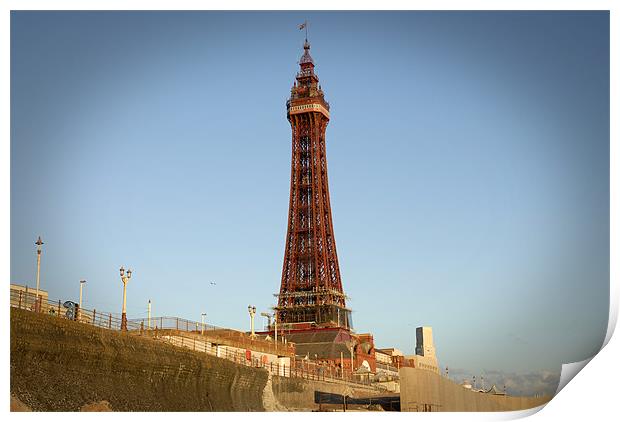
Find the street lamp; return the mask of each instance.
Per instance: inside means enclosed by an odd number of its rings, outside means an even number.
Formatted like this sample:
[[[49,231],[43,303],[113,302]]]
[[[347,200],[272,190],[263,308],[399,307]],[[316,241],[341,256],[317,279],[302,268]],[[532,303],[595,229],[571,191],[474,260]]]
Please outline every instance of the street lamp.
[[[206,314],[206,313],[202,313],[201,316],[201,324],[202,322],[201,329],[201,335],[205,334],[204,333],[205,320]]]
[[[261,314],[260,315],[266,318],[267,318],[267,330],[270,330],[271,328],[271,319],[272,315],[269,313],[265,312],[261,312]]]
[[[278,344],[278,319],[277,310],[275,310],[274,315],[274,338],[276,350],[277,350]]]
[[[39,235],[36,243],[35,241],[35,245],[37,245],[37,267],[36,284],[35,307],[35,312],[38,312],[40,310],[39,299],[40,277],[40,266],[42,247],[43,243]]]
[[[351,357],[351,368],[352,376],[353,378],[354,368],[354,354],[353,356],[354,348],[354,343],[350,345]]]
[[[277,318],[277,310],[272,314],[265,312],[261,313],[261,316],[266,317],[268,320],[268,331],[271,331],[272,325],[272,317],[274,322],[273,326],[274,330],[274,339],[276,350],[278,346],[278,339]]]
[[[80,280],[80,291],[79,298],[78,317],[78,322],[80,319],[82,306],[83,288],[83,287],[86,282],[86,280]]]
[[[254,319],[256,312],[256,307],[251,305],[248,305],[248,311],[250,316],[251,322],[251,338],[253,338],[253,340],[256,336],[254,330]]]
[[[151,327],[151,301],[149,298],[147,311],[148,317],[148,328],[150,331]]]
[[[125,269],[121,265],[120,272],[121,280],[123,284],[123,301],[122,308],[121,331],[127,331],[126,303],[126,288],[130,278],[131,278],[132,272],[130,269],[128,269],[125,276]]]
[[[345,343],[348,348],[349,348],[351,356],[351,370],[352,376],[353,378],[354,366],[354,356],[353,352],[354,352],[355,341],[351,340],[346,342]]]

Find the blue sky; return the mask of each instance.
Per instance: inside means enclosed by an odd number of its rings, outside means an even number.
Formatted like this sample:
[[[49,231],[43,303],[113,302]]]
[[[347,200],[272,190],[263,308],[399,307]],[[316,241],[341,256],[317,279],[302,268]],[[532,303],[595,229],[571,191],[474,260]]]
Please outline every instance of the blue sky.
[[[207,12],[11,12],[11,282],[35,284],[35,237],[44,237],[41,286],[54,298],[77,299],[80,279],[86,278],[85,307],[120,312],[122,289],[117,270],[122,264],[135,270],[128,288],[128,317],[145,317],[148,298],[156,315],[176,315],[198,321],[203,311],[211,324],[248,329],[247,304],[254,304],[261,312],[273,306],[281,275],[290,181],[290,129],[284,109],[302,51],[303,34],[296,26],[309,19],[311,50],[331,111],[327,147],[334,228],[343,281],[357,332],[373,332],[378,347],[396,347],[413,354],[416,325],[432,325],[441,364],[466,371],[559,371],[561,363],[585,359],[599,349],[607,324],[609,296],[609,15],[605,12],[311,12],[214,13]]]

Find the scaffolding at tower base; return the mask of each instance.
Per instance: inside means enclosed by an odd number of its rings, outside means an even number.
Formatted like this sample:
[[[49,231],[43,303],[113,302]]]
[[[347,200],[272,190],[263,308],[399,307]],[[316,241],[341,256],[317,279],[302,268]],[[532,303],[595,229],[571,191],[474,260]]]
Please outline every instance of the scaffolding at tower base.
[[[294,329],[293,326],[298,325],[300,326],[305,324],[309,327],[330,327],[334,328],[339,327],[349,330],[353,330],[352,323],[352,311],[347,307],[331,303],[322,305],[314,304],[297,304],[290,306],[277,306],[273,308],[276,312],[276,316],[279,326],[283,327],[288,326],[288,329]]]
[[[305,298],[325,296],[333,296],[345,299],[350,299],[345,294],[337,290],[333,289],[323,289],[316,291],[317,290],[309,291],[292,291],[274,294],[274,297],[287,299],[290,298],[296,298],[301,297]]]

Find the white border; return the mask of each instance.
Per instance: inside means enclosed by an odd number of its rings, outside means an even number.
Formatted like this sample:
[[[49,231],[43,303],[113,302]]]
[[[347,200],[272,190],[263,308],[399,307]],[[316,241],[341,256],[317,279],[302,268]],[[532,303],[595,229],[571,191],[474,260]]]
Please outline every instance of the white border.
[[[0,228],[0,236],[4,241],[0,243],[0,269],[5,281],[10,279],[10,210],[8,200],[10,196],[10,95],[10,53],[10,10],[252,10],[259,8],[273,10],[339,10],[353,7],[358,10],[552,10],[610,10],[611,31],[610,35],[611,85],[610,114],[611,118],[610,137],[611,192],[610,215],[610,232],[616,234],[610,238],[611,255],[610,318],[605,340],[605,349],[588,364],[588,368],[555,398],[550,403],[544,411],[538,413],[535,417],[550,420],[578,417],[594,418],[617,414],[616,397],[612,397],[618,374],[618,341],[611,338],[616,324],[618,312],[618,182],[618,147],[617,128],[618,92],[617,78],[618,72],[618,1],[576,1],[534,1],[530,0],[516,1],[418,1],[410,2],[385,0],[379,3],[364,1],[348,4],[331,0],[281,1],[271,1],[256,3],[240,1],[232,5],[226,1],[207,2],[194,0],[154,1],[82,1],[4,0],[2,4],[2,15],[0,19],[2,70],[2,91],[5,95],[0,120],[4,135],[0,144],[0,193],[4,199],[0,207],[3,219]],[[489,419],[494,420],[526,416],[533,411],[469,415],[465,413],[415,414],[416,418],[429,418],[471,420]],[[319,417],[313,414],[264,414],[257,417],[267,419]],[[9,362],[9,336],[3,336],[5,359],[4,369],[8,372]],[[184,418],[221,418],[227,414],[184,414]],[[377,413],[355,414],[337,414],[338,418],[357,417],[379,417]],[[139,414],[138,417],[158,418],[171,417],[166,414]],[[66,418],[71,416],[63,413],[45,414],[45,418]],[[8,382],[4,381],[3,400],[9,400]],[[402,413],[381,416],[393,418],[414,416]],[[3,310],[5,328],[8,323],[8,308]],[[106,415],[87,414],[79,417],[99,418]],[[7,304],[8,289],[2,289],[2,297]],[[43,416],[10,414],[11,417],[39,417]],[[335,417],[336,414],[322,414],[321,417]],[[115,414],[115,417],[124,417],[128,414]],[[10,408],[5,401],[6,412]],[[248,415],[238,414],[242,418]]]

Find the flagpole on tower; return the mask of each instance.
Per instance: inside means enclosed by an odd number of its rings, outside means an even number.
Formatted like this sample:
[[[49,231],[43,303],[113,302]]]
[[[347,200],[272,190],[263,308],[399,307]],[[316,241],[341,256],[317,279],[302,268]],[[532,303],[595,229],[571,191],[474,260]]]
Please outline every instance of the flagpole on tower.
[[[305,40],[307,43],[308,34],[308,30],[307,21],[305,20],[303,24],[299,25],[299,30],[305,29]]]

